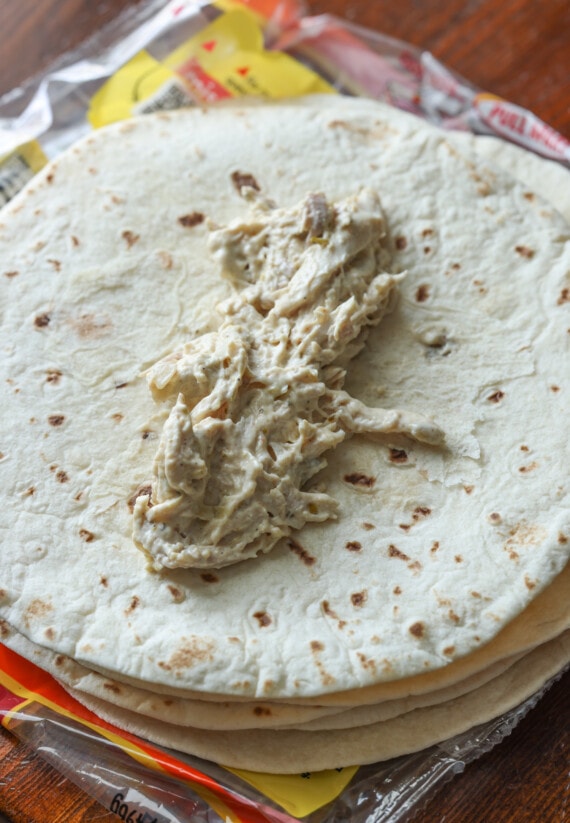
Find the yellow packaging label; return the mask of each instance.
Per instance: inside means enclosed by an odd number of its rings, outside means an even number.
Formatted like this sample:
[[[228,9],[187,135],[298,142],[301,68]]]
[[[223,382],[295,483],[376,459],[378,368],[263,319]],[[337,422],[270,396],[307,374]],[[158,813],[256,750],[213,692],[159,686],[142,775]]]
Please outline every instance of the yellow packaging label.
[[[88,113],[89,122],[95,128],[130,117],[136,110],[140,103],[154,96],[156,92],[168,82],[176,78],[174,72],[167,68],[145,51],[142,51],[129,61],[93,96]]]
[[[334,89],[315,73],[284,53],[265,50],[258,15],[227,0],[221,0],[219,7],[225,9],[218,18],[160,62],[144,50],[125,64],[92,98],[88,114],[89,122],[96,128],[134,115],[157,110],[173,109],[198,103],[209,103],[232,97],[257,96],[274,99],[317,93],[335,93]]]
[[[233,769],[227,769],[252,785],[295,817],[302,818],[335,799],[345,789],[359,767],[355,766],[345,768],[305,773],[301,775],[276,775]]]
[[[172,54],[164,63],[184,77],[187,72],[192,75],[192,66],[197,62],[205,73],[216,81],[233,96],[259,95],[269,98],[276,98],[314,93],[334,93],[334,89],[315,73],[282,52],[265,51],[263,43],[263,34],[253,13],[244,8],[236,8],[222,15]]]
[[[38,141],[32,141],[20,146],[15,150],[0,158],[0,207],[9,201],[48,161]]]

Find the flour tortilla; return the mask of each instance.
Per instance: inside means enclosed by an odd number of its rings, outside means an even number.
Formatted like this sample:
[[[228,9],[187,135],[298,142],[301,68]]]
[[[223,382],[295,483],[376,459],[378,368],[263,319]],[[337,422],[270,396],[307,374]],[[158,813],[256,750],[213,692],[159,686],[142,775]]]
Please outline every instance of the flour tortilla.
[[[322,695],[318,698],[293,699],[282,701],[269,700],[253,703],[245,698],[233,698],[226,702],[218,695],[152,685],[154,699],[195,700],[204,710],[204,723],[209,725],[211,718],[225,714],[226,722],[237,722],[247,727],[254,707],[270,708],[274,720],[290,720],[295,723],[301,717],[305,719],[334,715],[357,706],[367,706],[415,697],[422,697],[444,689],[458,686],[485,671],[502,664],[508,659],[527,653],[570,629],[570,563],[552,583],[537,596],[522,613],[515,618],[488,643],[471,654],[458,659],[445,667],[410,677],[378,684],[360,689]],[[35,661],[71,686],[81,688],[75,678],[82,667],[69,657],[57,656],[52,667],[49,652],[26,641],[23,637],[4,624],[5,642],[17,651],[28,657],[28,650],[33,648]],[[151,685],[139,680],[124,678],[114,680],[109,673],[93,671],[95,682],[101,676],[114,685],[127,689],[133,688],[135,694],[142,692]],[[267,715],[261,722],[271,725]],[[209,702],[214,705],[208,709],[203,705]],[[300,709],[304,715],[298,715],[294,709]]]
[[[169,695],[149,690],[149,684],[126,684],[85,668],[70,658],[55,654],[30,642],[4,622],[1,627],[3,642],[15,651],[30,659],[61,681],[63,685],[102,699],[119,707],[171,723],[209,729],[240,729],[303,726],[306,730],[318,728],[346,728],[364,722],[374,722],[396,716],[417,706],[434,705],[471,690],[507,668],[518,658],[570,628],[570,565],[515,619],[482,649],[438,671],[349,693],[323,696],[321,706],[310,700],[291,704],[272,701],[214,701],[185,697],[172,691]],[[350,695],[353,699],[353,705],[347,700]],[[375,695],[378,703],[370,702]]]
[[[503,139],[489,135],[481,135],[453,130],[445,132],[445,139],[464,151],[470,152],[489,162],[524,184],[528,194],[535,194],[552,206],[570,223],[570,172],[558,162],[546,159]],[[335,108],[336,98],[328,94],[282,101],[282,105],[306,105],[313,107]],[[351,101],[352,110],[377,115],[379,104],[375,101],[364,98],[359,98]],[[390,108],[390,121],[395,124],[404,124],[415,120],[409,113]],[[426,128],[438,131],[438,129],[425,124]],[[544,201],[541,206],[546,207]]]
[[[243,703],[231,702],[217,702],[161,695],[148,690],[127,685],[104,677],[82,666],[73,660],[38,647],[4,624],[3,643],[14,651],[35,663],[57,679],[66,689],[85,694],[87,698],[94,697],[122,709],[170,724],[211,730],[234,731],[241,729],[276,729],[293,728],[302,730],[341,729],[387,720],[420,707],[439,704],[476,689],[505,671],[524,655],[520,654],[508,657],[453,685],[415,696],[389,700],[376,704],[341,708],[285,704],[272,701]]]
[[[426,748],[501,715],[518,705],[537,692],[570,661],[570,631],[531,652],[486,685],[441,705],[416,709],[391,720],[346,729],[318,731],[284,730],[259,730],[224,732],[185,728],[140,716],[78,691],[70,690],[76,699],[105,720],[159,744],[231,767],[280,774],[314,771],[378,762]]]
[[[0,469],[3,521],[0,615],[31,641],[116,677],[213,696],[273,699],[317,698],[440,670],[486,644],[559,574],[568,559],[570,540],[569,442],[560,422],[568,408],[570,230],[562,218],[508,176],[453,146],[432,129],[380,106],[372,114],[341,98],[335,108],[273,107],[181,112],[146,117],[96,133],[49,166],[1,212],[2,459]],[[367,402],[423,411],[445,428],[448,448],[443,452],[396,437],[375,443],[357,438],[337,449],[319,480],[340,503],[340,520],[304,529],[296,538],[300,551],[284,542],[266,557],[223,569],[205,579],[200,572],[150,573],[132,542],[128,501],[148,477],[161,424],[141,373],[150,364],[208,325],[212,306],[227,290],[207,253],[207,220],[187,226],[199,214],[221,224],[245,215],[248,207],[231,181],[235,171],[252,174],[265,194],[284,207],[319,189],[333,200],[352,193],[361,183],[376,188],[384,205],[396,270],[408,269],[397,310],[374,331],[348,378],[347,389]]]

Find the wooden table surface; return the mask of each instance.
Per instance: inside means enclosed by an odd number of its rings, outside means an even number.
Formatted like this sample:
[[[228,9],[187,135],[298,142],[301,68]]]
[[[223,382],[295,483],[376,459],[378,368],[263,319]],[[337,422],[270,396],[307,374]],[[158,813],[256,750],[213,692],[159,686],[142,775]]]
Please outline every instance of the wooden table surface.
[[[427,49],[448,66],[478,86],[526,107],[570,138],[570,3],[565,0],[404,0],[313,0],[306,4],[311,13],[329,12]],[[445,787],[416,818],[421,823],[559,823],[570,821],[570,673],[559,681],[505,741],[475,762]],[[21,80],[45,68],[54,58],[77,44],[136,0],[11,0],[0,0],[0,94],[17,85]],[[15,823],[84,823],[117,819],[17,742],[10,734],[0,730],[0,814]]]

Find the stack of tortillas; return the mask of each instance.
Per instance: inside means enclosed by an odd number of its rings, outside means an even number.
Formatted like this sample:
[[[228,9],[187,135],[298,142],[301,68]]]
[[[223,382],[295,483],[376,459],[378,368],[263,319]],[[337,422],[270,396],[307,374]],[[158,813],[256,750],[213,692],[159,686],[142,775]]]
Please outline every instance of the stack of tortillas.
[[[568,172],[510,146],[444,133],[379,103],[333,97],[273,105],[249,105],[152,115],[95,132],[44,169],[0,214],[0,249],[2,378],[0,488],[3,515],[0,602],[3,642],[54,674],[78,699],[107,720],[162,744],[237,768],[287,773],[367,763],[418,750],[500,714],[538,690],[570,661],[570,512],[568,415],[570,392],[570,268]],[[249,219],[251,190],[280,207],[291,207],[317,191],[334,203],[365,187],[375,190],[383,207],[391,272],[406,271],[395,307],[369,334],[365,348],[350,364],[345,388],[370,406],[412,410],[434,420],[445,433],[444,446],[431,446],[397,433],[371,439],[357,434],[327,454],[328,466],[309,482],[338,501],[338,517],[294,532],[266,554],[218,569],[151,570],[132,538],[133,502],[149,482],[164,417],[148,389],[144,370],[215,324],[215,306],[232,289],[207,248],[211,228]]]

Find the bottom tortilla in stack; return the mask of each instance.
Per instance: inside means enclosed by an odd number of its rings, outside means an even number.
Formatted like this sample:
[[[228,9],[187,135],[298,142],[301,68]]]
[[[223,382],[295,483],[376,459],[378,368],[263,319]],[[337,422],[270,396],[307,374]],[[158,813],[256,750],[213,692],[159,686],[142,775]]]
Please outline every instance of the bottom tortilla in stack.
[[[569,446],[560,422],[568,408],[570,259],[568,223],[524,178],[538,179],[543,196],[568,173],[511,148],[499,149],[492,166],[476,155],[467,137],[449,138],[416,119],[371,102],[332,97],[273,106],[242,106],[150,116],[97,132],[53,163],[2,211],[0,238],[3,267],[0,335],[4,356],[0,485],[5,518],[0,583],[0,612],[6,644],[55,675],[73,695],[105,719],[164,745],[240,769],[297,772],[368,763],[422,748],[506,711],[542,687],[570,660],[568,589],[570,535]],[[496,164],[516,156],[517,182]]]

